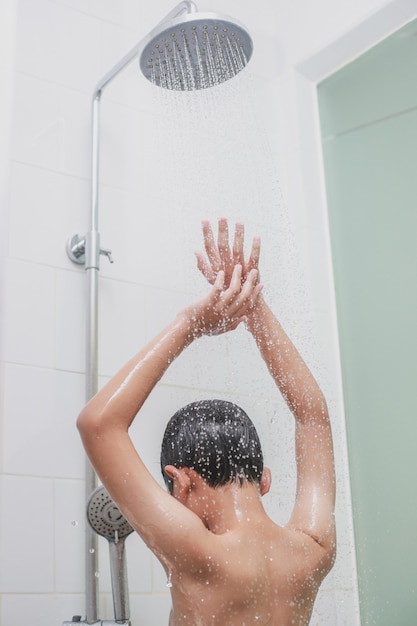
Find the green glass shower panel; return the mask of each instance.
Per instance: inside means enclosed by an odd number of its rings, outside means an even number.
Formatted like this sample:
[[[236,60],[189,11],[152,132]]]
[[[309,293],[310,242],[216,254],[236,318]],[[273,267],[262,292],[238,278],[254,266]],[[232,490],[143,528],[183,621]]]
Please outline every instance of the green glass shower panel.
[[[323,136],[323,147],[340,342],[357,556],[362,624],[372,626],[414,626],[417,622],[417,227],[417,102],[411,107],[410,82],[417,84],[416,54],[407,37],[396,34],[372,50],[372,62],[367,71],[374,72],[381,48],[381,65],[386,67],[390,41],[393,48],[389,78],[395,76],[397,108],[381,118],[382,83],[374,91],[368,88],[364,114],[355,109],[364,94],[358,94],[356,90],[367,82],[362,57],[343,70],[320,85],[318,90]],[[386,101],[393,103],[392,88],[388,78],[385,85]],[[417,31],[417,23],[407,26],[407,32]],[[348,121],[349,98],[352,105],[352,116]],[[327,135],[329,127],[340,132]],[[398,41],[405,45],[401,55]]]
[[[321,99],[320,104],[323,136],[327,137],[360,127],[378,119],[382,119],[417,106],[417,22],[413,21],[382,42],[355,61],[334,74],[320,85]],[[327,91],[330,97],[326,98]]]

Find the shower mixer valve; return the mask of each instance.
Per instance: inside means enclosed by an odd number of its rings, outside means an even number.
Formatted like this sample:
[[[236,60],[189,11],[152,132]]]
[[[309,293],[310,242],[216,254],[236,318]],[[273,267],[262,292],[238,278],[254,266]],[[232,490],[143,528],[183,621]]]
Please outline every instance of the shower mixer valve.
[[[86,263],[86,266],[99,268],[99,255],[107,256],[110,263],[113,263],[112,253],[110,249],[100,247],[99,242],[99,232],[89,232],[83,238],[76,234],[67,241],[66,250],[68,256],[72,262],[82,265]],[[90,252],[88,255],[88,266],[86,260],[86,250]]]

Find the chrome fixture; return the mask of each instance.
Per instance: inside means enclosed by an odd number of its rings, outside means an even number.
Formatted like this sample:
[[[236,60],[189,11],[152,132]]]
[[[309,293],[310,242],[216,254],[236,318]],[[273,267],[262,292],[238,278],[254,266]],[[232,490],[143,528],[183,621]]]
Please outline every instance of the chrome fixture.
[[[87,508],[87,518],[94,531],[108,540],[109,544],[110,563],[114,613],[114,617],[117,624],[130,624],[128,589],[127,582],[127,570],[125,552],[125,538],[134,531],[113,501],[104,487],[100,485],[91,495]]]

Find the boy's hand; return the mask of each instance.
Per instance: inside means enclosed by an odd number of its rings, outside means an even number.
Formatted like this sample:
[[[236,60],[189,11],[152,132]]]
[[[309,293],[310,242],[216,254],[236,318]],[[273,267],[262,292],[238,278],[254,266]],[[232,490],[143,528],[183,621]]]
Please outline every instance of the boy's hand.
[[[204,335],[217,335],[233,330],[244,320],[246,315],[255,304],[262,287],[258,282],[258,273],[256,269],[251,269],[244,281],[242,277],[242,265],[238,264],[234,266],[229,285],[225,286],[225,273],[222,269],[217,273],[213,287],[207,296],[182,311],[180,315],[186,317],[190,327],[190,331],[193,337],[198,337]]]
[[[243,249],[244,243],[244,225],[240,223],[236,224],[232,250],[229,245],[228,224],[226,218],[220,218],[218,226],[218,239],[216,244],[210,223],[207,220],[202,222],[204,242],[207,258],[207,260],[201,252],[196,252],[197,261],[198,267],[210,284],[214,284],[219,271],[224,271],[224,286],[227,288],[231,283],[233,272],[236,265],[241,265],[242,268],[241,279],[243,283],[246,279],[252,269],[257,269],[257,279],[259,283],[259,274],[258,267],[260,252],[260,237],[254,237],[251,252],[248,260],[245,262]]]

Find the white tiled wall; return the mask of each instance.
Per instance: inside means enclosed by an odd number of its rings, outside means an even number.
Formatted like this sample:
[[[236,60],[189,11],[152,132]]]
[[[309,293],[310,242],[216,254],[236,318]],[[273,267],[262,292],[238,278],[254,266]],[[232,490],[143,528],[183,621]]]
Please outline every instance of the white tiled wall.
[[[316,626],[355,626],[358,622],[355,570],[344,426],[334,334],[333,298],[329,284],[328,256],[311,256],[311,251],[326,248],[326,229],[319,210],[314,225],[308,216],[309,202],[303,194],[302,154],[304,146],[297,113],[294,67],[385,3],[380,0],[304,2],[294,1],[204,0],[199,8],[229,13],[248,25],[256,46],[250,70],[216,94],[194,94],[185,106],[180,94],[160,95],[131,67],[103,95],[100,227],[102,245],[113,250],[114,265],[102,258],[100,288],[100,381],[104,380],[204,286],[195,269],[193,251],[200,246],[199,220],[224,215],[245,221],[249,232],[261,234],[264,240],[263,278],[268,296],[323,383],[333,413],[338,473],[339,559],[318,598],[312,623]],[[94,85],[109,68],[174,7],[171,0],[144,2],[129,0],[8,0],[10,15],[16,9],[16,48],[13,78],[7,77],[13,92],[13,113],[6,111],[12,131],[9,196],[2,201],[1,343],[0,626],[55,626],[77,614],[84,615],[84,559],[84,458],[73,421],[84,402],[85,270],[70,263],[65,253],[66,238],[89,228],[90,101]],[[139,451],[158,477],[158,445],[167,419],[178,406],[201,396],[229,397],[239,403],[254,417],[265,444],[265,455],[277,478],[265,504],[280,523],[286,521],[295,489],[291,421],[252,344],[240,329],[234,336],[208,340],[192,347],[173,367],[144,408],[141,423],[134,426],[133,436],[140,432]],[[132,620],[136,626],[159,626],[167,623],[169,599],[161,567],[136,536],[127,538]],[[112,611],[106,541],[100,539],[100,618],[111,619]]]

